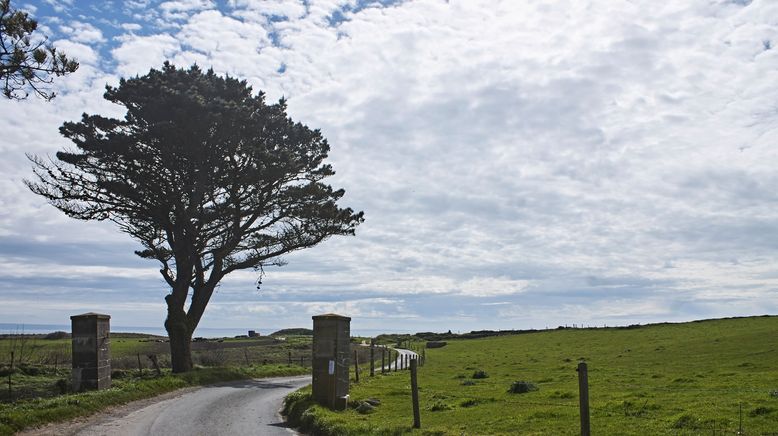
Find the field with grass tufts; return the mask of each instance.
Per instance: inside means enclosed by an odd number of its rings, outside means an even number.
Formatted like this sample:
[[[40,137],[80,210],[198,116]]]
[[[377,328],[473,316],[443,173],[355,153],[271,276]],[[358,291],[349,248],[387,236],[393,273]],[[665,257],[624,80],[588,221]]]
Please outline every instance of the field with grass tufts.
[[[333,434],[518,435],[580,435],[576,365],[581,361],[588,363],[592,435],[735,435],[741,428],[744,435],[778,435],[778,317],[753,317],[674,324],[660,324],[633,328],[565,329],[470,340],[452,340],[443,348],[426,350],[427,362],[419,371],[421,430],[411,430],[412,418],[409,372],[405,371],[370,378],[363,374],[361,383],[352,385],[351,395],[353,407],[344,412],[334,412],[312,405],[305,390],[292,395],[286,406],[292,420],[322,434]],[[380,403],[376,408],[359,407],[366,399],[378,399]]]

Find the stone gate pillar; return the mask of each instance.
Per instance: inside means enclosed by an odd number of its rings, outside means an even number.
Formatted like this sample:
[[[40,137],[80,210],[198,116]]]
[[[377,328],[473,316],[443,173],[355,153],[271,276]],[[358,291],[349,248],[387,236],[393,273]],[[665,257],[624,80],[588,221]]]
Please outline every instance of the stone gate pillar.
[[[337,410],[342,410],[346,408],[348,402],[349,386],[350,351],[350,322],[351,318],[334,314],[313,316],[313,358],[312,391],[314,400],[321,404]]]
[[[88,390],[105,389],[111,387],[111,380],[109,324],[111,316],[97,313],[86,313],[79,315],[71,316],[72,328],[72,382],[73,390],[77,392]]]

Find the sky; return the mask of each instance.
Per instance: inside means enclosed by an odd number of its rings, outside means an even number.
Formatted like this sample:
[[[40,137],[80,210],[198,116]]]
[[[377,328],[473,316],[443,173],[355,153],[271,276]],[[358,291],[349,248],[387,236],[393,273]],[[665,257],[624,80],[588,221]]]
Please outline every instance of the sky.
[[[352,330],[411,331],[544,328],[562,325],[619,325],[778,313],[778,152],[774,144],[778,117],[778,3],[772,0],[557,0],[553,1],[403,0],[214,0],[43,1],[13,0],[11,5],[31,12],[53,44],[82,63],[77,72],[54,82],[55,100],[0,101],[0,322],[68,324],[70,315],[91,311],[111,314],[113,325],[162,326],[167,289],[154,262],[134,256],[140,245],[109,223],[72,220],[27,190],[22,181],[33,173],[24,153],[51,156],[70,145],[57,131],[64,121],[78,120],[83,112],[122,118],[125,111],[101,98],[106,86],[160,67],[166,59],[183,68],[195,64],[246,80],[272,102],[285,96],[290,117],[322,132],[332,146],[329,161],[337,172],[328,182],[346,192],[340,204],[366,213],[355,237],[339,237],[285,257],[286,267],[268,268],[259,291],[254,270],[235,272],[223,281],[205,313],[200,326],[248,328],[310,327],[312,315],[334,312],[352,317]]]

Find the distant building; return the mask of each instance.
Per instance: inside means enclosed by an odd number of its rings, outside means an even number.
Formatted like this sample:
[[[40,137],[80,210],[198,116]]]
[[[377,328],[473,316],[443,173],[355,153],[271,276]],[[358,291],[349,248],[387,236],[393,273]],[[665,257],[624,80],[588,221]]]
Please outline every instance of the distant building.
[[[254,330],[249,330],[248,333],[248,337],[260,337],[260,334],[258,333]]]

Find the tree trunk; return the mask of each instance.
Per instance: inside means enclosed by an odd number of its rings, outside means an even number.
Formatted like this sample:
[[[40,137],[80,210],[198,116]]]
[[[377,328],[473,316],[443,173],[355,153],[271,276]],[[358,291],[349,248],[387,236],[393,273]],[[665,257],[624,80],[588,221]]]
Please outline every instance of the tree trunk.
[[[168,333],[170,346],[172,373],[179,373],[191,371],[193,367],[191,355],[191,342],[193,330],[190,327],[185,313],[181,310],[176,310],[169,307],[168,317],[164,324]]]

